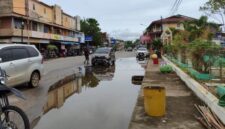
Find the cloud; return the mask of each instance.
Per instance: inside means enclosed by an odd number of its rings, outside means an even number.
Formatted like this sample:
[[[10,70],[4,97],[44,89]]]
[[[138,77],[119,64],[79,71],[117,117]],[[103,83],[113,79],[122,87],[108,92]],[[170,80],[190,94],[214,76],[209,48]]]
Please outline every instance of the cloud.
[[[101,30],[110,33],[116,31],[115,35],[124,39],[131,39],[131,37],[137,38],[133,35],[141,34],[143,31],[152,21],[160,19],[161,15],[164,18],[169,16],[170,10],[175,0],[41,0],[51,5],[57,4],[61,6],[63,10],[71,15],[80,15],[82,19],[85,17],[87,18],[92,17],[98,20],[100,24]],[[184,0],[176,13],[176,14],[180,14],[192,17],[199,18],[203,13],[199,11],[199,7],[209,0]],[[141,24],[147,25],[146,27],[139,25]],[[129,30],[127,33],[127,29]],[[120,37],[125,36],[127,37]]]
[[[125,30],[113,30],[110,34],[110,36],[116,38],[117,39],[121,39],[126,41],[129,40],[134,40],[140,38],[141,34],[142,33],[137,32],[133,32],[128,29],[123,29]]]

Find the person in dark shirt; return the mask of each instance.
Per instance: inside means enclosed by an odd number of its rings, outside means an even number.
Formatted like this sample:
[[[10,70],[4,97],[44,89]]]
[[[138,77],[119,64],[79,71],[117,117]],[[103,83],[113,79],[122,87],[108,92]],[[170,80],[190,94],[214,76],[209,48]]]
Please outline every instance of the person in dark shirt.
[[[89,64],[89,55],[90,53],[88,47],[85,47],[84,49],[84,53],[85,59],[84,64]]]

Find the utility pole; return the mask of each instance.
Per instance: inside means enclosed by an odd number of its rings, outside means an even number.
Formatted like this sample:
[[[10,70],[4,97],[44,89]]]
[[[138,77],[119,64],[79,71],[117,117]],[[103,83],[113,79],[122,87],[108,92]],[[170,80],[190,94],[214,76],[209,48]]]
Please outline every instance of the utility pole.
[[[161,15],[161,30],[163,33],[163,19]]]
[[[25,13],[27,20],[27,37],[28,35],[27,43],[30,44],[30,32],[29,34],[30,27],[29,14],[29,0],[26,0],[25,6],[25,10],[26,14]]]
[[[22,21],[21,26],[21,43],[23,43],[23,35],[24,25],[24,21]]]

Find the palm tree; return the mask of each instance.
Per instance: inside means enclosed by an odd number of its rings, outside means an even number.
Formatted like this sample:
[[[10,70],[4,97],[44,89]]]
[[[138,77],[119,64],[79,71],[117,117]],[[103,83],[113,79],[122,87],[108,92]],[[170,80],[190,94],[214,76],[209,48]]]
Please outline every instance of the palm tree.
[[[189,32],[190,34],[189,40],[192,41],[196,39],[201,38],[202,36],[205,32],[206,31],[208,30],[209,25],[207,21],[208,21],[208,18],[205,16],[201,16],[200,19],[191,21],[184,22],[184,26],[185,30]]]

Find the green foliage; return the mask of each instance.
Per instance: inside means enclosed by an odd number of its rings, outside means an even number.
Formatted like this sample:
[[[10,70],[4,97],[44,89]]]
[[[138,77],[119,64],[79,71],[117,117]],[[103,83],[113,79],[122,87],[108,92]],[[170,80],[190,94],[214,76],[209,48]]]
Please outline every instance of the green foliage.
[[[171,66],[169,65],[164,65],[160,67],[160,72],[165,74],[166,73],[171,73],[173,70]]]
[[[152,46],[154,50],[156,50],[160,51],[163,46],[163,45],[160,39],[154,39],[152,42]]]
[[[224,25],[225,21],[224,23],[225,9],[225,0],[208,0],[201,8],[200,6],[200,10],[206,13],[206,15],[210,16],[214,18]],[[218,18],[219,16],[219,20]]]
[[[49,45],[48,44],[47,49],[51,51],[55,50],[59,50],[58,49],[55,45]]]
[[[209,61],[205,62],[204,57],[204,55],[217,56],[220,49],[220,46],[219,46],[214,43],[210,41],[199,39],[198,39],[194,41],[189,45],[189,50],[191,58],[192,58],[193,66],[196,70],[201,72],[202,71],[206,73],[210,72],[209,71],[209,67],[213,61]],[[204,67],[204,71],[203,69]]]
[[[190,21],[188,21],[183,23],[184,25],[185,30],[189,32],[189,40],[190,42],[196,40],[194,39],[203,38],[209,40],[212,38],[213,34],[211,31],[213,29],[217,30],[219,28],[216,28],[215,24],[209,23],[208,22],[208,18],[206,16],[202,16],[202,17],[199,18],[201,19]]]
[[[88,19],[81,20],[81,31],[85,33],[85,35],[92,36],[93,36],[93,42],[92,40],[91,45],[97,46],[102,44],[101,41],[101,30],[99,26],[99,24],[97,20],[92,18],[88,18]]]
[[[125,41],[125,48],[126,48],[132,47],[133,49],[134,45],[132,41]]]

